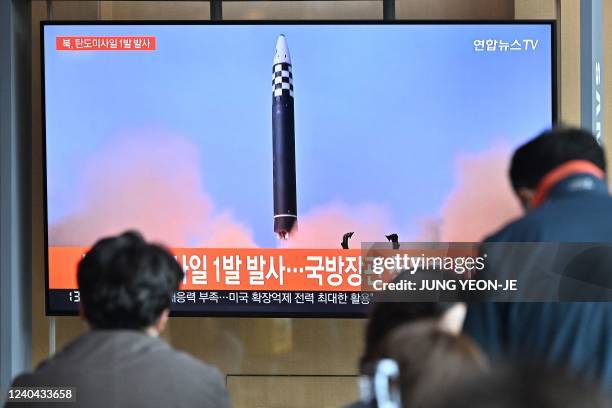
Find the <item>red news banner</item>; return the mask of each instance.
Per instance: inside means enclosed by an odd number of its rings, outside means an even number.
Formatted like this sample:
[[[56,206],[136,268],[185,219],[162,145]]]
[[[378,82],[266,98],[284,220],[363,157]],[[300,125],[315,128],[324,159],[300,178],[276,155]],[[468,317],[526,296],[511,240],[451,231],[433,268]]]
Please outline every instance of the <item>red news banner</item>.
[[[56,36],[56,50],[61,51],[118,51],[116,50],[131,51],[137,50],[144,51],[151,51],[156,49],[156,36]]]
[[[268,249],[250,248],[246,249],[218,248],[172,248],[172,252],[185,271],[185,278],[181,286],[181,290],[304,291],[334,291],[353,292],[361,290],[362,278],[362,251],[358,249],[347,250],[325,249]],[[49,289],[77,289],[76,271],[78,263],[89,249],[85,247],[49,247]]]

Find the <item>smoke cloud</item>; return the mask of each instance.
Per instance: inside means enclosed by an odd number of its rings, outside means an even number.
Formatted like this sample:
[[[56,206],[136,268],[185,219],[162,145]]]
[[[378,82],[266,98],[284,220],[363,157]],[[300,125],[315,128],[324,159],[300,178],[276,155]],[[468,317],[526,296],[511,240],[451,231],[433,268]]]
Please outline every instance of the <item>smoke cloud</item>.
[[[215,211],[214,202],[206,192],[197,148],[186,139],[168,132],[143,132],[121,136],[108,140],[107,147],[97,152],[82,170],[80,192],[83,197],[83,204],[79,211],[58,221],[49,228],[50,244],[54,246],[84,246],[92,244],[101,237],[116,234],[128,229],[138,230],[148,239],[177,247],[256,247],[252,230],[247,226],[237,221],[229,211]],[[426,219],[394,221],[388,208],[378,203],[363,203],[354,205],[339,201],[323,204],[299,216],[297,232],[287,241],[280,241],[278,246],[285,248],[339,248],[344,233],[354,231],[350,248],[359,248],[361,242],[383,242],[386,234],[399,233],[400,240],[433,241],[479,241],[511,219],[520,215],[521,210],[507,179],[507,167],[510,155],[509,146],[497,145],[481,153],[458,156],[455,173],[455,185],[437,213]],[[420,235],[403,233],[403,226],[421,225]]]
[[[213,202],[203,189],[200,161],[197,148],[180,136],[152,131],[115,137],[108,142],[106,148],[97,152],[82,170],[82,185],[80,189],[84,199],[80,211],[50,226],[49,233],[50,244],[56,246],[81,246],[90,245],[100,238],[130,229],[139,230],[147,239],[175,246],[255,247],[251,230],[233,219],[230,213],[215,214]]]
[[[443,204],[441,211],[441,220],[439,232],[440,240],[444,242],[479,242],[509,221],[521,215],[521,208],[518,201],[512,191],[507,174],[511,151],[510,147],[503,145],[496,145],[481,153],[459,156],[456,167],[456,181],[455,186]]]
[[[508,145],[498,144],[486,150],[478,153],[458,155],[454,173],[455,184],[437,212],[433,209],[432,216],[419,219],[393,220],[387,208],[379,204],[365,204],[354,206],[341,202],[322,205],[299,217],[297,233],[288,241],[279,244],[284,247],[309,248],[340,248],[341,237],[345,232],[356,231],[351,242],[351,248],[360,248],[360,242],[384,242],[386,233],[398,233],[401,242],[478,242],[511,220],[521,215],[521,208],[513,193],[507,177],[507,172],[511,151]],[[417,234],[406,232],[406,226],[415,225],[420,229]]]

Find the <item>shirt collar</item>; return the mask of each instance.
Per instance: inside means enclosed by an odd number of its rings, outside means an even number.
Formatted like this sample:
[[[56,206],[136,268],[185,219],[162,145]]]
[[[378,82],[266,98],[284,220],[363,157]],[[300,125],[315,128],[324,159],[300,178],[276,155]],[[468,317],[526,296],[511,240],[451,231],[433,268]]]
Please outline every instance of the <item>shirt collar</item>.
[[[595,190],[600,190],[607,191],[604,181],[604,172],[594,164],[585,160],[574,160],[565,163],[557,167],[544,176],[538,185],[535,195],[530,206],[534,208],[539,206],[550,197],[562,195],[578,191]]]

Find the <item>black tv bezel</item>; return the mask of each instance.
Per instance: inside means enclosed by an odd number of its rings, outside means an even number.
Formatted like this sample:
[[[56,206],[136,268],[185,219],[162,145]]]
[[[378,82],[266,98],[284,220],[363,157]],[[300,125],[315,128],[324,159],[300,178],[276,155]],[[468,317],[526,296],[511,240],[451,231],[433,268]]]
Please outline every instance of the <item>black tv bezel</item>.
[[[86,26],[95,25],[106,26],[134,25],[247,25],[371,25],[518,25],[546,25],[550,27],[551,61],[551,81],[552,101],[551,124],[556,124],[558,119],[557,46],[557,27],[556,20],[544,19],[536,20],[222,20],[218,21],[204,20],[117,20],[110,21],[86,20],[45,20],[40,22],[41,97],[42,107],[42,133],[43,187],[44,253],[45,283],[45,316],[77,316],[78,312],[55,311],[50,310],[49,299],[49,258],[47,172],[47,149],[45,87],[45,26],[78,25]],[[218,311],[196,312],[172,311],[170,317],[229,317],[238,318],[242,317],[297,318],[364,318],[366,313],[325,313],[265,312],[236,312]]]

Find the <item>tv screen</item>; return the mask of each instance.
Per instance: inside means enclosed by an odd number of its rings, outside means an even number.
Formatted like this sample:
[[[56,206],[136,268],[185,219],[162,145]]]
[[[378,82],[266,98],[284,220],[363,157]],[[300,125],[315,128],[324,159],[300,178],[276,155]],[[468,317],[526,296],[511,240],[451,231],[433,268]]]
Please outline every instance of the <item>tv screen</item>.
[[[89,23],[57,22],[43,24],[43,77],[46,165],[47,314],[76,314],[80,299],[76,279],[76,265],[97,239],[131,229],[169,248],[186,271],[185,279],[171,301],[174,315],[215,316],[362,316],[371,299],[361,288],[361,243],[386,241],[396,234],[399,241],[422,242],[477,241],[521,213],[506,176],[511,150],[554,123],[554,25],[550,22],[508,23],[309,22],[137,23]]]

